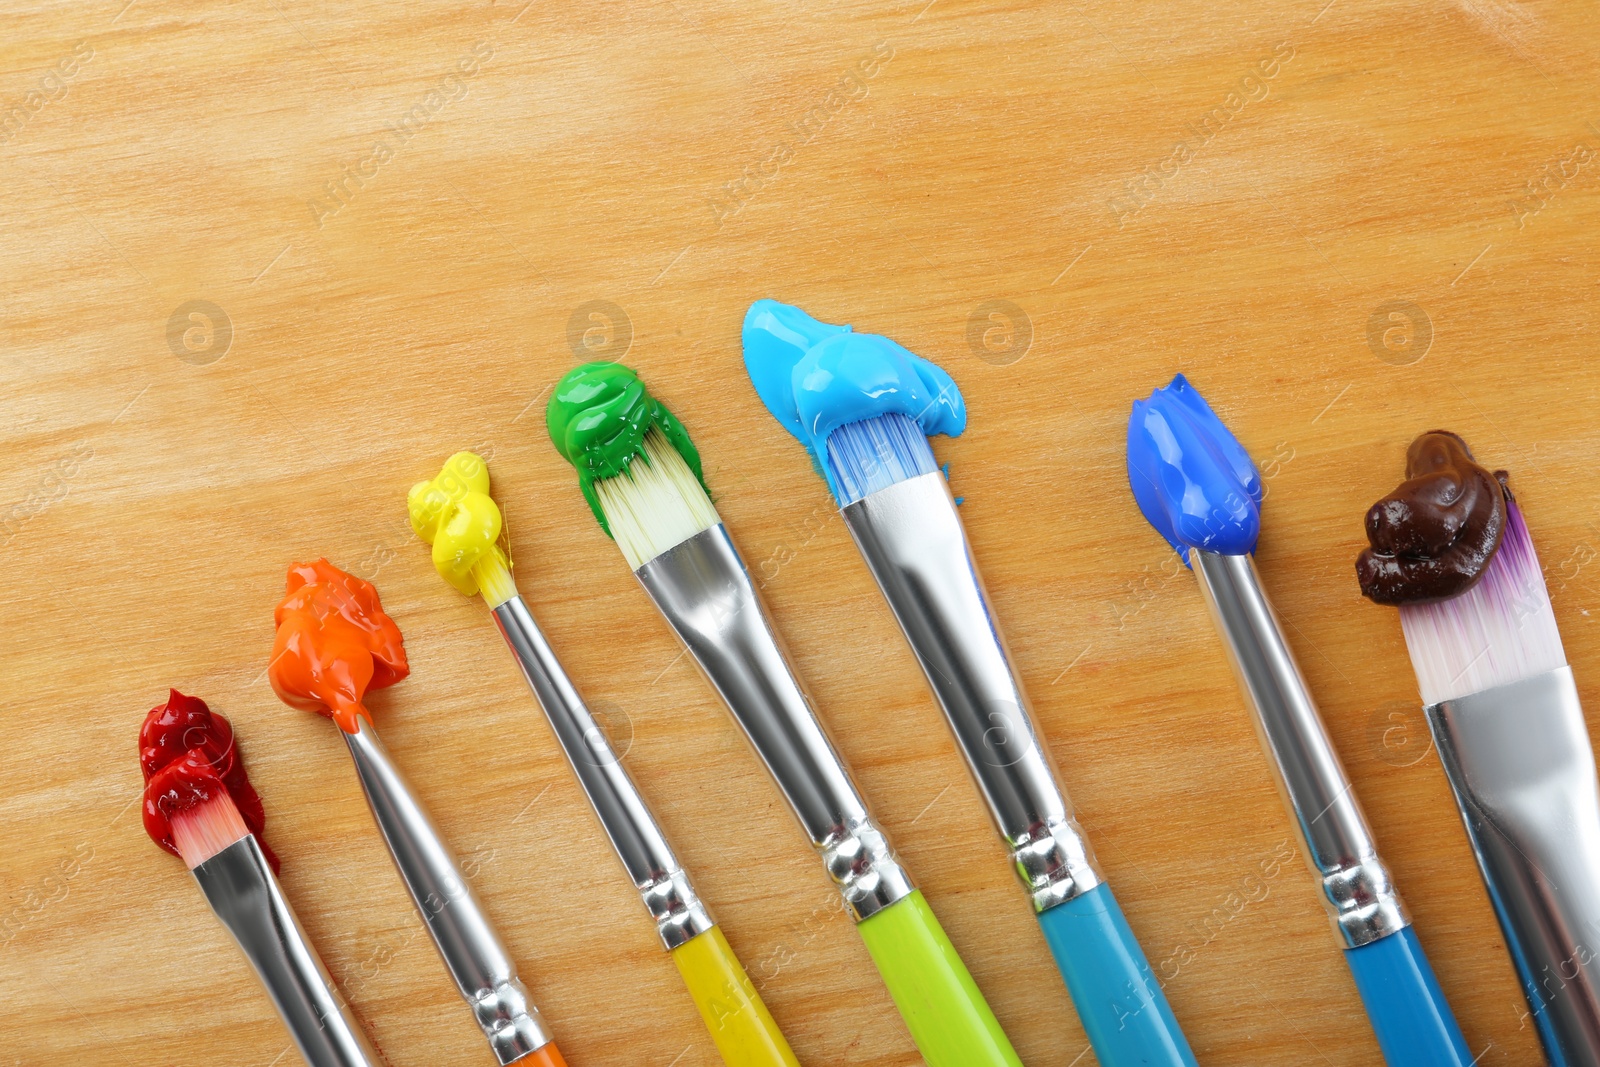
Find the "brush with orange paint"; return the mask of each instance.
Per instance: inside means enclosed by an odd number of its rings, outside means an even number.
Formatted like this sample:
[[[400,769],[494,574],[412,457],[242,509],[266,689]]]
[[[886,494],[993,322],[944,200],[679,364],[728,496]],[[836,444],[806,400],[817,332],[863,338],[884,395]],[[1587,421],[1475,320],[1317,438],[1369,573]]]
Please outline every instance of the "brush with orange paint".
[[[287,901],[276,878],[277,858],[259,837],[265,824],[262,805],[243,768],[230,723],[200,700],[171,689],[168,702],[149,711],[139,734],[139,755],[144,778],[143,821],[147,833],[159,846],[183,859],[219,920],[228,929],[256,972],[309,1067],[373,1067],[381,1062],[342,998]]]
[[[268,674],[275,692],[289,706],[326,715],[336,722],[349,750],[374,818],[430,935],[501,1064],[522,1063],[527,1067],[566,1067],[537,1009],[530,1003],[509,956],[468,883],[460,875],[456,859],[380,741],[363,701],[366,693],[402,681],[409,672],[400,630],[382,609],[374,586],[321,560],[289,567],[285,597],[275,611],[276,637]]]

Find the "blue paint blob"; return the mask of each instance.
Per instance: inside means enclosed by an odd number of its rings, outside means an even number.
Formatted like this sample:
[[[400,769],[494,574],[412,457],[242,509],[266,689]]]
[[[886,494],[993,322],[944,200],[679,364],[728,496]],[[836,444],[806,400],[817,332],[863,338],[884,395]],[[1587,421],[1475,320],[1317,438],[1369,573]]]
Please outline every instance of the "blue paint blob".
[[[959,389],[945,371],[889,339],[820,322],[798,308],[769,299],[756,300],[745,317],[742,334],[746,369],[758,394],[772,415],[804,445],[841,505],[861,497],[886,476],[892,479],[931,468],[931,450],[923,457],[926,436],[934,434],[959,435],[966,427],[966,409]],[[834,439],[830,456],[829,439],[841,428],[879,418],[884,422]],[[925,438],[921,445],[906,439],[907,433]],[[884,456],[896,461],[886,468]]]
[[[1259,536],[1262,484],[1258,471],[1246,451],[1181,373],[1166,386],[1155,390],[1147,400],[1134,401],[1128,428],[1127,463],[1130,486],[1143,515],[1188,564],[1190,547],[1234,556],[1253,552]]]

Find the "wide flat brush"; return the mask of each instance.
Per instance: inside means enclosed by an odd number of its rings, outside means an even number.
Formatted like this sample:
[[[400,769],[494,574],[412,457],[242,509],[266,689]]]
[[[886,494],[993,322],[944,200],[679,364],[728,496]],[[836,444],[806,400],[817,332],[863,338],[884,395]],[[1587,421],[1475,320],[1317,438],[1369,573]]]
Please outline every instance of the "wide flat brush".
[[[279,698],[292,707],[329,716],[339,726],[375,822],[430,937],[500,1064],[523,1062],[525,1067],[566,1067],[547,1026],[531,1002],[507,950],[469,883],[462,877],[458,861],[380,739],[364,702],[365,693],[402,681],[410,673],[399,629],[383,610],[372,585],[321,560],[290,566],[285,597],[274,613],[277,631],[267,676]]]
[[[1600,792],[1589,734],[1536,553],[1520,509],[1503,483],[1506,475],[1479,467],[1462,438],[1441,430],[1419,436],[1407,452],[1407,481],[1369,510],[1365,524],[1372,545],[1356,563],[1363,594],[1380,603],[1397,605],[1425,712],[1546,1055],[1557,1067],[1596,1067],[1600,1062]]]
[[[144,817],[146,829],[161,846],[181,856],[217,917],[231,933],[267,991],[301,1055],[311,1067],[375,1067],[382,1062],[345,1003],[287,901],[273,871],[275,861],[253,833],[230,791],[230,786],[251,811],[256,827],[261,825],[260,802],[244,776],[227,720],[210,712],[203,702],[173,690],[167,704],[150,711],[140,737],[141,762],[145,771]]]
[[[633,372],[617,364],[593,363],[573,369],[557,386],[546,414],[556,448],[578,469],[581,487],[603,529],[614,537],[634,573],[732,713],[789,803],[838,890],[914,1040],[930,1067],[1019,1067],[1017,1056],[953,946],[873,819],[841,758],[817,718],[742,561],[704,488],[698,454],[682,426],[646,389]]]
[[[432,558],[440,574],[463,595],[482,595],[602,826],[656,926],[658,936],[676,964],[727,1067],[798,1067],[797,1059],[722,932],[700,900],[643,797],[546,640],[517,589],[507,553],[501,548],[503,518],[491,495],[487,464],[472,452],[453,454],[436,477],[413,486],[407,500],[412,526],[432,548]]]
[[[742,327],[746,367],[760,397],[777,419],[804,444],[825,479],[858,548],[924,671],[1003,841],[1101,1065],[1194,1067],[1194,1055],[1076,820],[993,612],[954,501],[929,445],[928,433],[962,433],[967,415],[958,387],[942,369],[882,337],[820,322],[795,307],[764,299],[751,306]]]
[[[1250,708],[1313,871],[1320,882],[1324,904],[1389,1067],[1466,1067],[1475,1062],[1411,925],[1411,918],[1385,864],[1258,574],[1253,555],[1260,530],[1261,480],[1252,460],[1198,392],[1181,376],[1133,406],[1127,437],[1129,486],[1144,516],[1192,569]]]

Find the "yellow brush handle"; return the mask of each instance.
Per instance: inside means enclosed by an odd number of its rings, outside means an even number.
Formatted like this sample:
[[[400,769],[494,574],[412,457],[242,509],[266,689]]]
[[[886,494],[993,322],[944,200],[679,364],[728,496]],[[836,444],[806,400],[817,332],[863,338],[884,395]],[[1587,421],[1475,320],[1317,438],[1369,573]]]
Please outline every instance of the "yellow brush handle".
[[[798,1061],[718,926],[713,926],[670,952],[727,1067],[799,1067]]]

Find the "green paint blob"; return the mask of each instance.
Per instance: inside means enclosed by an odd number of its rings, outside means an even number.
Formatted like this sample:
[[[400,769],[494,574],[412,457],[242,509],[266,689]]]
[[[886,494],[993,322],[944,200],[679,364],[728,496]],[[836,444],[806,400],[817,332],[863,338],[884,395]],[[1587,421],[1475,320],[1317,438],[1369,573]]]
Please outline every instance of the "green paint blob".
[[[577,366],[560,379],[547,408],[546,426],[557,451],[578,470],[581,492],[604,531],[611,533],[593,486],[595,482],[625,474],[636,458],[648,463],[643,448],[644,437],[652,429],[659,430],[705,488],[700,457],[684,427],[666,407],[654,399],[634,371],[618,363],[594,362]]]

